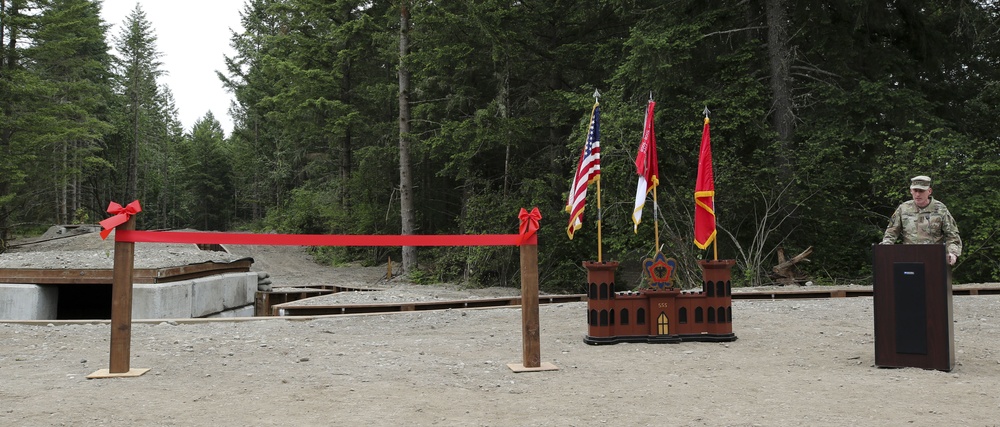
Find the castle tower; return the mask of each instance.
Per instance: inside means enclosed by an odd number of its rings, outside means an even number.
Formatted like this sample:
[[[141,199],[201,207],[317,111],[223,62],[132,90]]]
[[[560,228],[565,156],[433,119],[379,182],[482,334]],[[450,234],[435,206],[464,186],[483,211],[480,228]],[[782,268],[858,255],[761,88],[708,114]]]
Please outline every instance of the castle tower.
[[[582,263],[588,272],[587,280],[588,310],[587,314],[588,336],[599,339],[612,336],[615,319],[615,272],[619,264],[615,262],[592,262],[588,261]]]
[[[705,332],[719,341],[731,341],[737,339],[732,331],[732,303],[731,270],[735,264],[735,260],[700,260],[699,264],[703,270],[703,291],[705,298],[702,308],[705,314]]]

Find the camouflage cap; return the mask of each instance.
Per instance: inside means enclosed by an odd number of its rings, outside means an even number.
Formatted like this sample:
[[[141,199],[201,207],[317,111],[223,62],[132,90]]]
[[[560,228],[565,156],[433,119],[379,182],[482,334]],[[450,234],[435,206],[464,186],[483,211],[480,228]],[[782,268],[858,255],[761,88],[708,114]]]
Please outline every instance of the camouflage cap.
[[[912,177],[911,182],[910,189],[914,189],[925,190],[929,189],[931,185],[931,177],[921,175],[921,176]]]

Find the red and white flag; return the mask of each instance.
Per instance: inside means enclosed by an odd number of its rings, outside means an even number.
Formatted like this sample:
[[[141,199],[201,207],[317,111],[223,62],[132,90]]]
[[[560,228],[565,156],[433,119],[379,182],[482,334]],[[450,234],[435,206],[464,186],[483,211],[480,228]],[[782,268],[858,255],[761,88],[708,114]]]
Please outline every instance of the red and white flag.
[[[639,176],[633,213],[632,217],[634,224],[634,232],[637,233],[639,223],[641,222],[642,212],[648,193],[655,190],[659,183],[658,178],[658,168],[656,144],[654,129],[654,112],[655,102],[650,100],[647,107],[643,135],[635,161],[636,171]]]

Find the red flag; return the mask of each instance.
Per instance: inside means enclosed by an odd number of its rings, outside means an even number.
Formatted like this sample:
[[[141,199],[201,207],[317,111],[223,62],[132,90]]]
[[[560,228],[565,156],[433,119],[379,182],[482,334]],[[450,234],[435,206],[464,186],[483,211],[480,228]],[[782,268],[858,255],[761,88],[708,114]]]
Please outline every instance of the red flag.
[[[707,116],[704,121],[703,134],[701,142],[698,172],[694,196],[695,200],[694,235],[694,243],[701,249],[705,249],[716,239],[716,218],[714,208],[714,179],[712,167],[712,158],[710,138],[709,119]]]
[[[586,142],[581,152],[575,177],[570,189],[566,209],[570,214],[567,230],[568,237],[572,239],[576,230],[582,228],[582,216],[586,199],[587,189],[590,183],[598,181],[600,177],[600,129],[599,124],[600,114],[599,105],[595,103],[592,113],[591,120]]]
[[[658,166],[655,135],[654,130],[654,113],[655,102],[650,100],[647,107],[643,134],[635,162],[636,169],[639,176],[633,213],[634,232],[636,232],[642,216],[642,211],[648,192],[654,191],[658,183]]]

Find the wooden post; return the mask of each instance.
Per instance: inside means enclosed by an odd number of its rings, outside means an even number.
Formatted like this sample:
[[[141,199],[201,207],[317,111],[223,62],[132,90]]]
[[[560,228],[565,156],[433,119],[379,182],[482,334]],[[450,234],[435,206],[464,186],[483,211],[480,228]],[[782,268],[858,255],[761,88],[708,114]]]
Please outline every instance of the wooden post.
[[[130,369],[130,360],[131,327],[134,255],[134,242],[121,242],[116,239],[115,243],[112,292],[110,354],[110,369],[98,370],[86,378],[136,377],[143,374],[150,369]],[[130,217],[128,221],[116,227],[116,238],[118,230],[135,230],[135,217]]]
[[[540,366],[540,341],[538,296],[537,245],[521,245],[520,250],[522,289],[521,303],[522,307],[523,360],[524,368],[536,368]]]
[[[515,372],[559,370],[554,364],[541,362],[540,351],[539,303],[538,296],[539,289],[538,272],[538,245],[525,244],[520,246],[521,287],[522,293],[521,299],[522,319],[523,363],[519,364],[512,363],[507,366]]]
[[[134,266],[134,242],[122,242],[115,240],[111,317],[110,373],[124,373],[130,371],[131,312],[132,300],[132,274]],[[119,227],[118,230],[135,230],[134,216]]]

